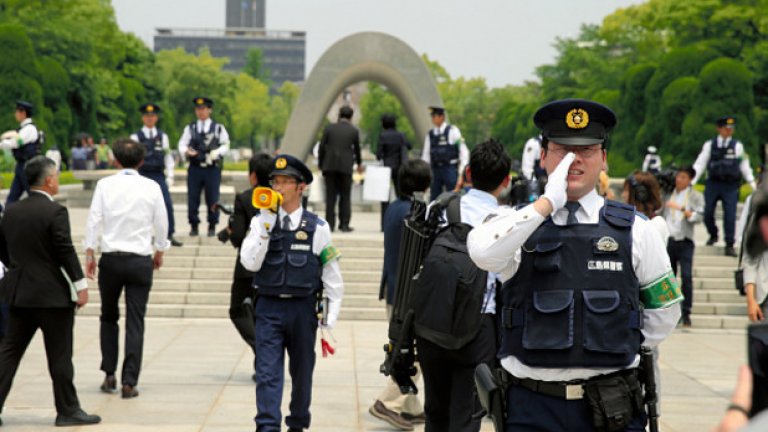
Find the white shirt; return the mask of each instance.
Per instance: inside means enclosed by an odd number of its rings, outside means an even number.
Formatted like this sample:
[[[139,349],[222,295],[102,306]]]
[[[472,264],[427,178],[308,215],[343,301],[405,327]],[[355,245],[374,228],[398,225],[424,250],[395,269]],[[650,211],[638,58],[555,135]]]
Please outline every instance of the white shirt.
[[[242,243],[240,251],[240,263],[248,270],[254,272],[259,271],[266,255],[269,243],[269,237],[263,226],[259,221],[259,216],[252,218],[249,232]],[[334,259],[323,265],[321,278],[324,290],[324,296],[328,298],[329,302],[327,322],[329,327],[333,327],[338,317],[344,292],[344,288],[338,259]],[[319,256],[324,249],[332,245],[330,227],[323,219],[319,218],[313,238],[312,253]],[[293,229],[299,226],[304,209],[300,207],[289,214]],[[281,206],[277,216],[278,220],[282,221],[287,214]]]
[[[101,252],[127,252],[145,256],[152,255],[153,248],[161,252],[171,247],[168,238],[168,220],[161,190],[156,182],[140,175],[133,169],[124,169],[118,173],[101,179],[97,183],[88,215],[84,245],[88,249],[96,249],[99,245]]]
[[[169,139],[167,134],[163,132],[162,135],[162,147],[164,151],[164,159],[166,178],[171,184],[174,177],[174,171],[175,163],[170,151]],[[157,128],[154,127],[150,129],[145,126],[140,129],[146,138],[157,136]],[[129,138],[137,142],[138,142],[138,134],[134,133]]]
[[[73,284],[78,292],[87,289],[88,286],[87,281],[84,277],[76,281],[73,281]],[[37,193],[43,195],[51,201],[55,201],[51,195],[44,191],[36,189],[30,189],[30,193]]]
[[[491,194],[474,188],[461,197],[460,203],[460,213],[462,222],[474,227],[481,225],[485,218],[499,207],[497,199]],[[496,310],[495,296],[496,290],[496,282],[499,276],[495,273],[489,271],[487,286],[482,308],[482,312],[494,314]]]
[[[684,227],[684,223],[691,224],[698,223],[702,218],[704,208],[697,208],[691,200],[691,196],[694,192],[691,186],[680,191],[673,190],[668,199],[679,205],[684,210],[678,210],[664,207],[663,211],[663,215],[668,227],[670,237],[678,241],[686,239],[693,240],[692,231],[690,225]],[[684,212],[689,209],[692,213],[690,217],[686,218]]]
[[[743,178],[755,189],[755,179],[751,168],[749,164],[749,160],[744,151],[743,145],[740,141],[736,140],[735,149],[735,157],[741,159],[739,168]],[[696,184],[701,175],[705,172],[711,155],[711,144],[712,140],[708,140],[704,144],[701,151],[692,167],[695,169],[696,175],[691,184]],[[722,136],[718,135],[716,139],[718,148],[722,147],[724,143],[724,139]]]
[[[222,124],[218,123],[217,129],[212,132],[216,133],[218,129],[219,147],[216,149],[211,151],[209,155],[211,162],[220,156],[224,156],[228,152],[230,143],[230,138],[226,129]],[[178,150],[182,158],[186,158],[186,154],[192,135],[190,129],[190,125],[187,125],[178,143]],[[209,118],[203,121],[197,120],[195,123],[198,133],[204,133],[209,131],[212,120]]]
[[[540,140],[536,137],[529,139],[525,144],[521,161],[523,178],[530,180],[533,176],[535,161],[540,158],[541,146]]]
[[[535,210],[533,204],[520,209],[501,207],[496,211],[497,215],[471,231],[467,243],[470,256],[479,267],[489,271],[499,272],[501,281],[507,281],[516,274],[522,259],[521,246],[546,219]],[[647,220],[636,217],[632,227],[632,264],[641,287],[655,281],[671,271],[670,262],[660,235]],[[502,359],[502,366],[516,377],[550,381],[564,381],[587,378],[612,372],[617,368],[576,368],[562,369],[533,367],[525,365],[512,355]],[[642,332],[645,338],[643,345],[655,347],[672,332],[680,317],[680,307],[677,303],[669,307],[661,309],[644,309],[643,314],[644,322]],[[579,223],[597,223],[604,201],[594,190],[579,200],[581,206],[575,214]],[[551,215],[555,225],[566,225],[568,210],[564,208]],[[636,367],[639,363],[638,355],[628,367]]]
[[[459,175],[463,174],[465,166],[468,164],[469,158],[469,151],[458,127],[452,124],[448,134],[448,145],[459,145],[459,159],[458,161]],[[429,164],[430,162],[430,152],[431,142],[429,132],[425,138],[422,154],[422,159]],[[445,129],[448,125],[448,122],[443,122],[440,126],[432,129],[435,134],[440,135],[444,134]]]
[[[24,145],[33,143],[38,140],[39,133],[37,127],[32,122],[32,118],[25,118],[20,124],[20,128],[18,132],[18,136],[14,138],[7,138],[0,141],[0,148],[5,149],[16,149]]]

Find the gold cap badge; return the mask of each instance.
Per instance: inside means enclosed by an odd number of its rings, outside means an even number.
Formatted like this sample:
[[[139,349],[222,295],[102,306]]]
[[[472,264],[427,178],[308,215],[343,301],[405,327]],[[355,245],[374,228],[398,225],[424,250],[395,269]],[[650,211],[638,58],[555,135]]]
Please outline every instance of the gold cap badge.
[[[728,118],[726,121],[727,124],[729,125],[733,125],[735,123],[735,119],[733,118]]]
[[[566,123],[569,128],[574,129],[582,129],[588,126],[589,122],[589,117],[588,113],[584,110],[580,108],[576,108],[569,111],[566,115]]]
[[[283,169],[287,166],[287,162],[285,158],[279,158],[275,163],[276,170],[277,169]]]
[[[196,100],[196,104],[200,105],[204,104],[204,100],[203,98],[199,98]]]
[[[148,105],[146,108],[146,112],[153,112],[154,110],[154,106],[152,105]]]

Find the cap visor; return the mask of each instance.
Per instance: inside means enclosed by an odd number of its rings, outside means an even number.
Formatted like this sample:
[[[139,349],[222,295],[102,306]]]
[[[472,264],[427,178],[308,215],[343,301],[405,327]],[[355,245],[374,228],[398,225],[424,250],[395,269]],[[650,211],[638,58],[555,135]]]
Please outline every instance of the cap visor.
[[[549,136],[548,139],[552,142],[563,145],[585,146],[586,145],[602,144],[605,140],[601,138],[587,137],[561,137]]]

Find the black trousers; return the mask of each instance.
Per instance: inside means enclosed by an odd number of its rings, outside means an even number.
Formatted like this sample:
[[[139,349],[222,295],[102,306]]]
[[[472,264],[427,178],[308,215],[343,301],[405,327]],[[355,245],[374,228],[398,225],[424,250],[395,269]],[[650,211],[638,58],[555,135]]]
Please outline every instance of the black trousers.
[[[474,383],[474,368],[481,363],[494,364],[497,349],[495,320],[493,315],[485,314],[482,320],[481,327],[476,337],[465,346],[457,350],[448,350],[417,336],[417,348],[424,381],[424,409],[426,416],[425,432],[476,432],[480,430],[481,418],[472,415],[478,411],[478,405]]]
[[[100,334],[102,360],[100,369],[108,374],[114,374],[117,368],[118,356],[119,318],[120,314],[118,304],[121,294],[125,289],[126,319],[125,350],[121,378],[122,385],[137,385],[142,362],[144,334],[144,318],[153,275],[153,264],[151,256],[119,256],[103,254],[99,262],[99,273],[98,280],[101,299]]]
[[[0,410],[1,412],[9,392],[21,359],[38,328],[42,331],[49,372],[52,379],[56,410],[58,414],[69,415],[81,409],[73,382],[74,368],[72,363],[74,314],[74,308],[21,308],[11,307],[10,311],[8,331],[0,347]]]
[[[348,227],[351,219],[351,195],[352,175],[333,171],[325,171],[323,175],[326,187],[326,220],[333,231],[335,227],[336,217],[335,209],[338,196],[339,198],[339,214],[340,222],[339,227]]]
[[[241,337],[251,348],[255,354],[255,327],[253,317],[253,313],[247,314],[244,308],[243,302],[249,297],[252,301],[252,305],[255,300],[254,290],[252,286],[252,277],[234,277],[231,289],[231,295],[229,311],[229,315],[231,320]]]
[[[691,312],[693,299],[692,264],[695,246],[694,242],[688,239],[677,241],[671,238],[668,241],[667,249],[671,265],[675,275],[680,275],[682,280],[682,291],[684,298],[682,305],[682,316],[689,316]]]

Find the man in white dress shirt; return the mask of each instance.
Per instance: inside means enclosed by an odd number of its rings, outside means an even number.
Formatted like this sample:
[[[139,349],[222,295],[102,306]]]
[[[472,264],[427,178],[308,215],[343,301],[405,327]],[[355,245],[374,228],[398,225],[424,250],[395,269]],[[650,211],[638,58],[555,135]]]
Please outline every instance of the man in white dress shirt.
[[[102,179],[97,184],[88,216],[85,239],[86,255],[86,276],[94,278],[96,271],[95,250],[101,249],[98,280],[101,301],[100,336],[102,360],[101,369],[106,375],[100,390],[107,393],[115,392],[117,388],[115,374],[118,362],[119,312],[118,304],[121,293],[125,290],[126,318],[125,356],[123,361],[121,378],[123,399],[138,396],[137,385],[142,361],[144,326],[144,318],[154,271],[162,267],[164,251],[170,247],[167,232],[167,217],[162,194],[157,183],[139,174],[137,170],[144,157],[144,146],[132,140],[120,138],[112,147],[120,172]]]
[[[497,305],[502,337],[499,358],[512,383],[507,390],[507,430],[592,431],[609,424],[616,430],[644,431],[646,419],[637,371],[641,344],[653,347],[665,339],[674,328],[681,314],[678,304],[682,299],[660,237],[648,221],[636,215],[633,207],[606,200],[596,193],[595,186],[606,159],[605,143],[616,119],[612,110],[595,102],[569,98],[541,106],[533,120],[542,132],[541,163],[549,175],[544,194],[530,205],[517,209],[501,208],[468,236],[468,251],[479,268],[498,273],[502,281],[501,304]]]
[[[230,137],[225,127],[211,119],[212,108],[214,104],[213,100],[206,97],[197,97],[193,99],[197,120],[186,126],[178,144],[178,150],[181,156],[186,159],[189,164],[187,180],[188,192],[188,219],[191,227],[190,235],[195,236],[199,235],[198,227],[200,220],[198,212],[201,192],[205,191],[205,200],[208,212],[207,217],[208,226],[207,237],[213,237],[216,233],[216,225],[219,220],[219,214],[214,205],[219,201],[221,177],[221,173],[223,166],[223,156],[229,151]]]
[[[756,182],[742,143],[733,137],[736,121],[731,115],[717,119],[716,123],[718,135],[714,138],[705,142],[693,166],[696,174],[691,184],[696,184],[703,173],[707,171],[707,179],[704,194],[705,203],[704,222],[710,237],[706,244],[713,245],[719,240],[717,228],[714,215],[717,202],[722,200],[723,212],[723,230],[725,234],[725,255],[735,257],[736,253],[734,248],[735,236],[736,209],[738,200],[739,189],[742,179],[749,183],[753,190],[756,190]]]
[[[169,187],[173,185],[174,169],[174,160],[171,154],[168,135],[156,126],[161,109],[157,104],[147,103],[140,107],[144,126],[129,138],[145,146],[145,155],[143,164],[138,169],[140,174],[155,181],[161,188],[168,218],[168,237],[172,246],[180,247],[184,245],[174,238],[175,228],[175,222],[171,197]]]

